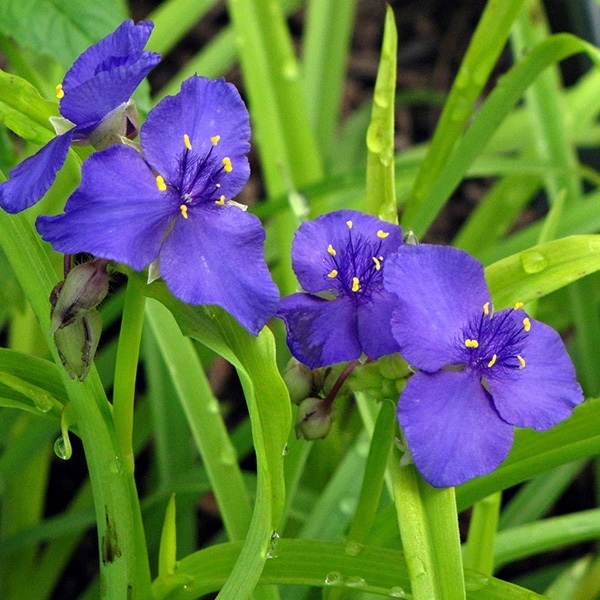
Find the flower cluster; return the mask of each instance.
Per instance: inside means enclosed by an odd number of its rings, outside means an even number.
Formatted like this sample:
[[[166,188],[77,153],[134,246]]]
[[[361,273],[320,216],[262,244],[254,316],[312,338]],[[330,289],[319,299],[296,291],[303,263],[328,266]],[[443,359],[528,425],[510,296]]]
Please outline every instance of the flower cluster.
[[[306,292],[282,299],[278,315],[287,323],[289,349],[296,358],[313,368],[366,356],[373,359],[398,350],[417,372],[409,378],[398,404],[398,418],[416,466],[427,482],[438,487],[454,486],[494,469],[505,459],[512,445],[514,426],[545,430],[566,418],[583,399],[574,368],[558,333],[527,315],[520,305],[494,313],[481,264],[464,252],[450,247],[402,244],[400,228],[351,211],[339,211],[302,225],[296,235],[292,253],[294,270]]]
[[[161,275],[174,295],[191,304],[217,304],[232,314],[250,333],[257,334],[277,309],[279,295],[263,257],[265,234],[259,219],[245,212],[245,208],[231,199],[242,190],[249,176],[249,114],[234,85],[195,76],[185,81],[179,94],[164,99],[150,112],[140,132],[141,149],[125,142],[137,134],[137,119],[130,96],[160,59],[159,55],[143,50],[152,30],[152,23],[125,21],[117,30],[88,49],[76,60],[57,89],[62,117],[53,121],[59,133],[51,142],[11,171],[9,180],[0,186],[0,205],[8,212],[19,212],[37,202],[48,190],[64,162],[71,144],[91,143],[98,151],[83,163],[81,184],[66,202],[64,215],[39,217],[36,224],[40,234],[58,251],[66,254],[89,253],[100,259],[122,262],[139,271],[151,265],[152,280]]]

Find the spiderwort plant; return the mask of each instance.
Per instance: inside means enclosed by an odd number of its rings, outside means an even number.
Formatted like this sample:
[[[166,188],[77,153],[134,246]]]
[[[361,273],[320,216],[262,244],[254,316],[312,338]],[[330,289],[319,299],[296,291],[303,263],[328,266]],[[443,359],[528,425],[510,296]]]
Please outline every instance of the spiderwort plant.
[[[254,335],[277,310],[278,292],[265,263],[263,246],[265,235],[259,219],[231,200],[243,187],[249,175],[248,153],[250,132],[248,112],[235,87],[224,81],[194,76],[183,83],[180,93],[162,100],[150,113],[140,133],[143,156],[131,146],[115,145],[90,157],[83,165],[81,185],[68,200],[63,215],[38,218],[37,226],[44,239],[58,251],[69,254],[87,252],[96,256],[125,263],[137,271],[156,261],[158,270],[175,296],[190,304],[216,304],[228,311]]]
[[[340,210],[302,224],[295,235],[292,248],[292,266],[305,292],[293,294],[281,300],[278,314],[286,323],[288,344],[293,355],[312,369],[358,358],[363,354],[372,359],[398,351],[398,345],[391,333],[389,324],[395,300],[394,296],[383,288],[382,268],[388,256],[402,244],[402,232],[400,227],[353,210]]]
[[[416,467],[430,484],[437,487],[456,486],[472,478],[492,471],[505,459],[512,445],[514,426],[546,430],[568,417],[575,406],[583,400],[582,391],[576,380],[574,368],[558,333],[548,326],[527,316],[519,302],[514,308],[494,312],[481,263],[462,251],[455,248],[431,245],[404,246],[387,263],[384,278],[385,288],[397,296],[398,304],[391,321],[392,331],[406,360],[419,370],[409,380],[398,404],[398,416]]]
[[[130,97],[145,77],[160,60],[160,56],[156,53],[143,50],[154,25],[147,21],[136,24],[129,20],[122,23],[116,30],[82,53],[67,72],[63,82],[56,87],[56,94],[60,101],[61,118],[52,119],[58,135],[39,150],[12,170],[8,181],[0,185],[0,206],[9,213],[17,213],[38,202],[54,182],[57,173],[64,163],[71,144],[91,144],[99,150],[119,140],[119,136],[131,136],[137,133],[137,119]]]

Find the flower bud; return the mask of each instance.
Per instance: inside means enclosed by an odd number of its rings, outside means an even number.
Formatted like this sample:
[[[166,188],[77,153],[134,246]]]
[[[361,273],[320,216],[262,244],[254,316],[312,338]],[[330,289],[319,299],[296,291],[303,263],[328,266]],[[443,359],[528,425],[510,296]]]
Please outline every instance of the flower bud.
[[[70,271],[64,282],[59,283],[53,290],[50,297],[50,301],[53,307],[51,318],[51,325],[50,332],[54,333],[58,330],[72,323],[78,318],[99,304],[105,297],[108,291],[109,283],[109,277],[106,271],[107,261],[103,259],[96,259],[79,265]]]
[[[58,353],[64,367],[71,378],[76,378],[83,381],[88,373],[94,358],[100,338],[102,327],[102,321],[100,313],[96,309],[92,309],[71,323],[55,331],[54,338]]]
[[[138,115],[136,105],[132,99],[127,102],[122,104],[105,116],[100,123],[90,134],[88,139],[90,144],[97,150],[102,150],[115,143],[122,143],[122,138],[133,139],[136,137],[138,130]]]
[[[310,397],[300,403],[296,421],[295,430],[297,438],[303,437],[308,440],[322,439],[329,433],[332,424],[335,408],[332,403],[320,398]]]
[[[294,358],[291,358],[286,367],[282,376],[290,394],[290,398],[293,403],[298,404],[308,397],[313,390],[314,381],[311,369]]]

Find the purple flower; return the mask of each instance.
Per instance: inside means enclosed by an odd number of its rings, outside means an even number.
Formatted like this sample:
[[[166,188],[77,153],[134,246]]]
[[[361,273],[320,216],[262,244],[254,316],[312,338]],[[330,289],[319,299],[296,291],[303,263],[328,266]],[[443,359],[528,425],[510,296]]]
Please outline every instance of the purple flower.
[[[9,213],[17,213],[31,206],[41,199],[53,183],[57,173],[65,162],[69,147],[72,143],[77,144],[91,143],[97,148],[102,148],[115,141],[114,129],[123,135],[129,134],[137,127],[128,120],[130,96],[149,72],[160,60],[160,55],[143,50],[153,28],[152,22],[141,22],[136,25],[130,20],[121,24],[116,30],[82,53],[67,72],[62,84],[57,87],[57,96],[60,100],[60,112],[63,118],[55,120],[58,135],[35,154],[24,161],[10,172],[10,179],[0,186],[0,206]]]
[[[513,426],[546,430],[566,418],[583,399],[573,366],[559,335],[552,328],[527,316],[518,304],[513,308],[493,313],[482,265],[463,251],[449,247],[429,245],[411,246],[405,245],[388,261],[384,278],[385,287],[399,298],[392,320],[392,330],[407,361],[420,370],[410,378],[399,402],[398,417],[416,466],[426,481],[437,487],[456,486],[472,478],[493,471],[507,456],[513,442]]]
[[[229,199],[242,189],[249,175],[248,153],[250,132],[248,112],[235,87],[222,80],[214,81],[195,76],[183,83],[180,93],[162,100],[149,114],[140,134],[143,157],[132,147],[116,145],[92,155],[83,165],[81,185],[67,201],[64,214],[54,217],[39,217],[37,223],[38,231],[60,252],[71,254],[82,252],[125,263],[138,271],[157,260],[159,272],[174,295],[186,302],[194,304],[216,304],[227,310],[252,333],[257,333],[277,309],[278,293],[264,261],[264,231],[258,218],[245,212]]]
[[[278,313],[287,325],[287,342],[294,357],[312,369],[358,358],[364,353],[372,359],[398,351],[398,345],[392,335],[389,324],[396,298],[383,288],[382,268],[390,254],[396,251],[402,243],[401,227],[355,211],[343,210],[324,215],[313,221],[304,222],[296,232],[292,248],[292,265],[299,281],[306,293],[297,293],[282,299]]]

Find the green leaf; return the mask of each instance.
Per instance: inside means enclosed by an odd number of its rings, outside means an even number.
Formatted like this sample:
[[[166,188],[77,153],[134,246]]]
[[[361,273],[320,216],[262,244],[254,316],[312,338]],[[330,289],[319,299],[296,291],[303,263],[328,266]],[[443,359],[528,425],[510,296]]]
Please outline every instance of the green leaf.
[[[505,75],[501,79],[473,120],[471,126],[452,151],[444,155],[444,162],[438,166],[435,172],[430,174],[426,184],[407,208],[402,222],[414,230],[417,235],[422,235],[440,211],[475,159],[483,150],[500,124],[520,99],[524,92],[540,73],[549,66],[574,54],[585,52],[591,59],[600,65],[600,50],[570,34],[557,34],[537,45]],[[431,181],[436,172],[438,177]]]
[[[451,90],[426,157],[422,164],[403,218],[403,225],[413,229],[418,236],[425,232],[427,220],[432,221],[435,215],[429,206],[434,187],[445,170],[447,161],[468,120],[492,69],[506,42],[512,24],[526,0],[490,0],[487,5],[470,43]]]
[[[311,586],[326,588],[344,587],[349,591],[369,592],[386,597],[402,598],[402,593],[411,594],[405,557],[402,552],[386,548],[364,547],[356,556],[346,553],[344,543],[281,539],[277,543],[276,558],[268,561],[258,583],[268,585],[278,584]],[[172,600],[191,600],[218,590],[226,578],[240,551],[241,543],[232,543],[209,547],[179,561],[174,575],[188,576],[191,580],[168,595],[157,595],[157,597]],[[465,576],[468,600],[542,600],[542,596],[514,585],[492,577],[485,577],[473,571],[466,571]],[[157,592],[162,582],[158,578],[153,584],[153,590]]]
[[[394,125],[396,76],[397,32],[392,9],[387,6],[386,17],[380,63],[374,93],[371,121],[368,128],[366,141],[368,150],[367,160],[366,211],[394,224],[398,222],[395,185],[394,163]]]
[[[20,137],[29,141],[39,144],[44,144],[55,134],[49,120],[49,116],[58,116],[58,104],[44,100],[30,83],[16,75],[12,75],[0,70],[0,121],[8,128]]]
[[[229,315],[219,308],[210,306],[194,307],[175,300],[162,283],[154,283],[147,291],[171,310],[184,334],[198,340],[231,362],[238,372],[245,394],[251,421],[258,475],[255,509],[243,548],[220,595],[223,600],[234,600],[247,597],[255,587],[266,560],[272,537],[282,518],[285,501],[283,466],[284,449],[291,426],[291,412],[289,394],[277,368],[273,335],[266,326],[256,338],[250,334]]]
[[[102,2],[63,0],[1,0],[0,5],[0,32],[13,38],[22,46],[54,59],[67,67],[88,47],[115,29],[127,16],[123,2],[119,0],[106,0]]]
[[[564,238],[539,245],[499,261],[486,268],[486,276],[492,297],[497,308],[504,308],[518,301],[526,303],[543,296],[600,269],[600,235],[588,235]]]

